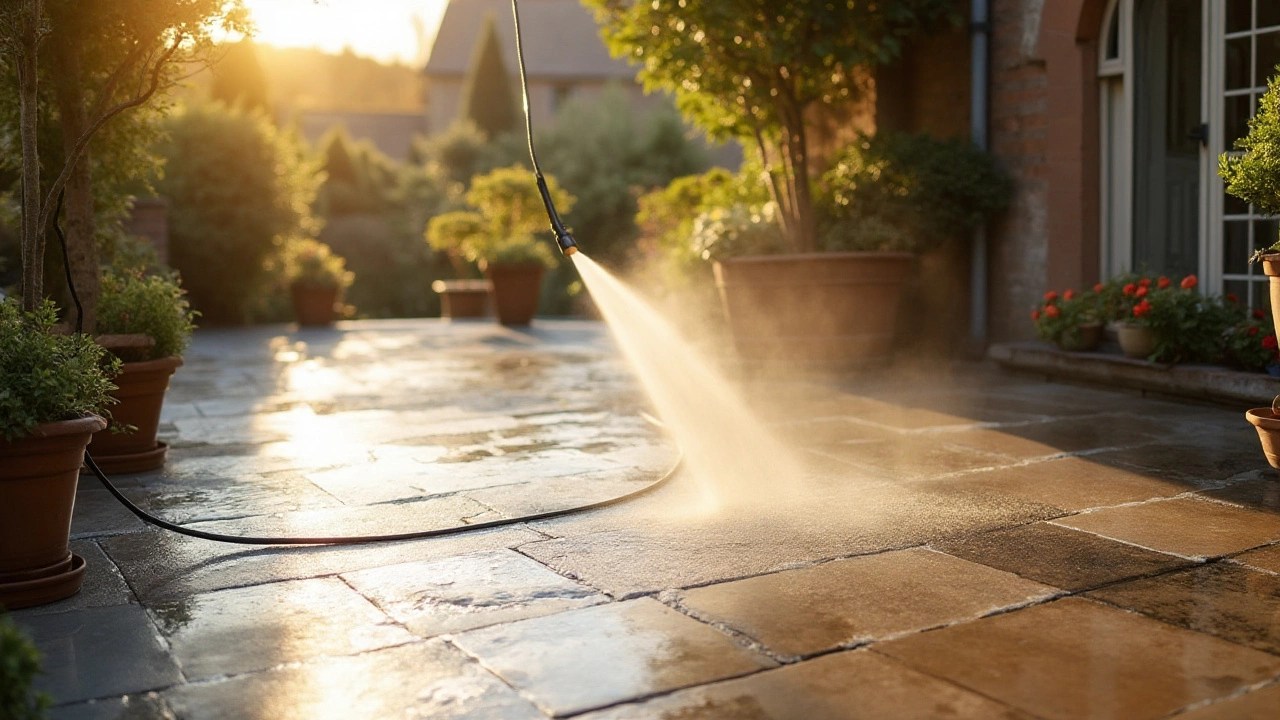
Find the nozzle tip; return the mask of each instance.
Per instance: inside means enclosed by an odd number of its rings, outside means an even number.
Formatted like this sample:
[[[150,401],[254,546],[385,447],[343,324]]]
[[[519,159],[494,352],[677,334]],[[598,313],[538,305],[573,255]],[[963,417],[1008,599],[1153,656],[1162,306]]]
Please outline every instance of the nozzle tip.
[[[561,231],[557,233],[557,243],[562,252],[566,256],[570,256],[577,251],[577,246],[575,241],[571,235],[566,231]]]
[[[577,246],[570,246],[563,249],[563,254],[568,257],[568,256],[572,256],[578,252]]]

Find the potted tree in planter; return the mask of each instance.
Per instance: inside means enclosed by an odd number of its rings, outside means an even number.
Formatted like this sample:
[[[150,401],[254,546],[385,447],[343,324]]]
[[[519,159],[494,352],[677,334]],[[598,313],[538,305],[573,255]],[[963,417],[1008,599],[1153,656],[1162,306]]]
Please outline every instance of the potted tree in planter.
[[[190,308],[176,274],[171,272],[147,275],[140,269],[109,268],[104,269],[98,312],[99,341],[123,362],[113,382],[118,386],[112,395],[119,403],[113,410],[114,427],[96,433],[92,455],[105,472],[128,473],[153,469],[164,465],[168,446],[156,438],[164,396],[171,376],[183,363],[181,354],[189,342],[195,314]]]
[[[33,312],[22,311],[13,302],[0,302],[0,432],[0,606],[12,609],[59,599],[77,592],[83,579],[84,561],[67,549],[78,476],[85,449],[95,434],[108,426],[100,415],[111,402],[111,377],[119,363],[85,335],[55,335],[51,331],[57,317],[52,302],[45,301]]]
[[[499,322],[505,325],[528,325],[537,309],[543,275],[546,269],[554,268],[558,261],[548,242],[536,238],[536,233],[545,230],[546,220],[536,181],[532,173],[517,166],[498,169],[475,178],[464,199],[473,210],[447,213],[431,219],[426,231],[427,242],[438,251],[457,252],[467,259],[478,263],[489,281],[493,310]],[[555,205],[566,214],[572,207],[576,199],[563,190],[550,175],[546,179]]]
[[[328,245],[310,238],[299,238],[288,242],[284,258],[285,277],[288,282],[296,319],[301,326],[327,326],[332,324],[343,294],[354,280],[354,274],[346,269],[344,258],[334,253]]]

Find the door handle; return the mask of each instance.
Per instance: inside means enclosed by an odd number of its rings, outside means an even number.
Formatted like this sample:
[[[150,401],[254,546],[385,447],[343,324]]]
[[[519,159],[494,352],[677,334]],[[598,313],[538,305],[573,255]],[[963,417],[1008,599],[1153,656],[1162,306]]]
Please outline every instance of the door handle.
[[[1191,128],[1187,134],[1187,138],[1198,142],[1203,146],[1207,146],[1209,138],[1209,128],[1208,123],[1203,123],[1198,126]]]

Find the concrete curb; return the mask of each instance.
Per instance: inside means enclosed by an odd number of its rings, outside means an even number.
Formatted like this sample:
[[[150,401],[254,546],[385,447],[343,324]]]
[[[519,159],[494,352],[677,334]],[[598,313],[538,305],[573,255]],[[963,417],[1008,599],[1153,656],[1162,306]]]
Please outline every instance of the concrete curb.
[[[1263,374],[1237,371],[1215,366],[1193,365],[1166,365],[1100,352],[1065,352],[1045,342],[1013,342],[995,344],[989,347],[988,356],[1002,367],[1100,384],[1155,392],[1182,397],[1234,404],[1249,403],[1250,407],[1267,407],[1280,392],[1280,379]]]

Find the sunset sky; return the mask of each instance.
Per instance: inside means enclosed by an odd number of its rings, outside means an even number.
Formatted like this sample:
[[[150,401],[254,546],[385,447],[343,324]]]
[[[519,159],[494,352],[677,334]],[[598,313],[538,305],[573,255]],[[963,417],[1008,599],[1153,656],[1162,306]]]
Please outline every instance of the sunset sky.
[[[398,61],[414,65],[424,61],[448,0],[244,0],[257,24],[256,42],[282,47],[312,47],[336,53],[349,46],[356,54],[387,62]]]

